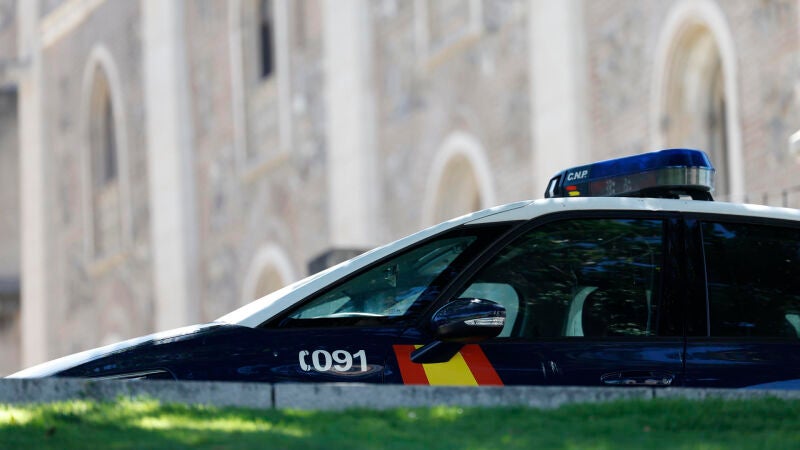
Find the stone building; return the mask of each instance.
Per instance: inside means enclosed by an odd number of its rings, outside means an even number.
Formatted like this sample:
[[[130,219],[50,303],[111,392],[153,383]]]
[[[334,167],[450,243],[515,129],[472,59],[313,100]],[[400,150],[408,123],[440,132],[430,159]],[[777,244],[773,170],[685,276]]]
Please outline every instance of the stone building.
[[[521,199],[540,197],[549,176],[568,165],[674,146],[701,147],[709,152],[720,172],[718,198],[798,207],[800,124],[800,0],[173,0],[0,0],[0,374],[61,355],[129,337],[215,318],[238,306],[341,259],[464,212]]]

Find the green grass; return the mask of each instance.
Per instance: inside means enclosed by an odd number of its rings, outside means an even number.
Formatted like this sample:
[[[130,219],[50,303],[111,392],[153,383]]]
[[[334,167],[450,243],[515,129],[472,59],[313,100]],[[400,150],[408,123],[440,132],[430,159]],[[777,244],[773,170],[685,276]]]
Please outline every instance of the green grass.
[[[150,400],[121,400],[111,403],[79,401],[29,406],[0,405],[0,448],[24,449],[29,448],[77,449],[94,448],[123,449],[195,448],[218,449],[263,448],[301,448],[306,449],[359,448],[409,449],[428,448],[451,449],[610,449],[671,448],[687,449],[800,448],[800,401],[761,399],[742,401],[705,400],[701,401],[677,400],[631,401],[600,404],[569,405],[556,410],[541,410],[521,408],[463,408],[446,407],[399,409],[385,411],[351,410],[343,412],[322,412],[283,410],[256,410],[163,404]]]

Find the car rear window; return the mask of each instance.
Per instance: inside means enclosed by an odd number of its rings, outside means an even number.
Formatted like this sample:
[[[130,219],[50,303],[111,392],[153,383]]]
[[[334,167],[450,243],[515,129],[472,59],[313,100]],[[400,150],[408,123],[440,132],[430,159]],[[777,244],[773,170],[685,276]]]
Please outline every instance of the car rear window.
[[[703,244],[706,265],[709,305],[710,335],[722,337],[777,337],[797,339],[800,335],[800,230],[767,225],[712,222],[705,222],[703,226]]]

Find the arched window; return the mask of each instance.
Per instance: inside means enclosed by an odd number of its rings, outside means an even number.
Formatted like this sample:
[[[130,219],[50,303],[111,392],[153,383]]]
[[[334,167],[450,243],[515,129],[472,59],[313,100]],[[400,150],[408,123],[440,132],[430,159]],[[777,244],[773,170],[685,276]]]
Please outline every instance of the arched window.
[[[654,53],[655,66],[652,73],[651,134],[653,148],[680,147],[700,148],[708,152],[717,170],[715,198],[722,200],[743,201],[746,193],[741,130],[739,119],[739,101],[737,85],[738,61],[733,35],[727,17],[717,2],[710,0],[681,0],[674,3],[666,15]]]
[[[490,167],[485,152],[477,139],[465,132],[457,131],[450,134],[444,141],[434,158],[426,189],[423,211],[423,226],[427,226],[493,205],[495,200]]]
[[[477,180],[473,169],[468,159],[462,155],[457,155],[451,159],[445,167],[439,185],[434,208],[434,222],[438,223],[461,215],[481,209],[483,204]]]
[[[287,253],[276,245],[265,245],[255,254],[245,277],[242,292],[242,302],[247,303],[277,290],[296,280],[295,273]]]
[[[274,18],[272,0],[260,0],[258,6],[258,17],[259,21],[258,32],[258,38],[260,54],[260,75],[263,79],[269,77],[274,71]]]
[[[723,197],[729,194],[730,189],[726,175],[728,164],[727,123],[724,81],[719,48],[709,29],[702,25],[696,24],[684,29],[677,39],[666,75],[664,109],[661,124],[666,146],[700,148],[709,153],[713,163],[718,169],[716,176],[716,194]]]
[[[276,268],[272,267],[266,267],[261,273],[255,286],[255,289],[253,293],[253,300],[264,296],[281,288],[288,284],[283,278]]]
[[[107,257],[119,251],[121,247],[121,210],[119,177],[118,138],[113,102],[108,77],[104,69],[98,64],[94,68],[89,107],[89,128],[91,203],[91,211],[93,235],[93,253],[95,258]]]

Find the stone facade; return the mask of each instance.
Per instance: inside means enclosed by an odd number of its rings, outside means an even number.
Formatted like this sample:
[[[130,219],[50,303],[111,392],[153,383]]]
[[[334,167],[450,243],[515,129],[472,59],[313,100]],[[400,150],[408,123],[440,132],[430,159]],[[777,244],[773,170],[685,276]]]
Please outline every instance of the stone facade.
[[[21,256],[20,233],[20,213],[19,182],[20,153],[17,129],[17,90],[15,85],[14,74],[17,69],[16,58],[16,8],[15,1],[0,1],[0,344],[0,374],[7,373],[19,367],[21,363],[20,333],[19,329],[20,309],[20,270],[19,263]]]
[[[146,157],[144,141],[143,118],[146,113],[142,100],[141,39],[138,27],[140,19],[139,5],[134,2],[105,2],[88,14],[84,21],[43,48],[44,140],[50,160],[49,172],[53,174],[51,190],[53,210],[50,217],[53,243],[52,259],[47,268],[53,291],[48,300],[49,349],[52,355],[63,354],[149,332],[153,327],[149,219]],[[88,106],[91,89],[91,76],[98,48],[109,55],[107,68],[112,100],[119,109],[115,115],[118,122],[117,131],[118,146],[129,149],[126,155],[120,154],[119,166],[129,181],[131,195],[113,197],[111,207],[122,212],[119,216],[129,217],[130,225],[122,227],[120,243],[111,254],[96,254],[91,250],[93,214],[99,213],[90,206],[88,191],[92,189],[87,161],[90,157],[89,142],[91,116]]]
[[[475,7],[476,2],[371,2],[374,39],[378,141],[378,170],[381,181],[381,241],[385,241],[449,218],[436,214],[425,217],[424,205],[443,196],[451,201],[459,196],[459,192],[439,192],[439,186],[429,186],[435,159],[449,136],[455,132],[464,132],[472,137],[491,168],[491,179],[487,181],[496,193],[492,198],[481,198],[475,206],[485,207],[533,197],[538,190],[530,178],[531,156],[527,61],[522,57],[528,53],[526,2],[486,3],[484,8]],[[468,169],[458,177],[471,177]],[[449,211],[450,216],[468,211]]]
[[[735,53],[736,78],[734,87],[740,99],[735,123],[727,126],[740,128],[747,201],[755,203],[782,205],[782,190],[789,189],[789,205],[797,208],[800,197],[792,188],[798,186],[796,158],[788,152],[788,137],[797,130],[800,119],[800,35],[798,31],[799,3],[793,0],[760,1],[696,2],[713,5],[729,30],[731,43],[716,42],[717,46],[730,45]],[[663,124],[654,124],[650,109],[654,96],[661,94],[653,89],[655,58],[660,37],[670,12],[680,6],[681,2],[609,0],[585,3],[591,95],[592,153],[616,156],[649,150],[653,139],[651,129]],[[701,13],[686,22],[706,18]]]
[[[800,205],[797,155],[791,152],[790,136],[800,128],[800,2],[793,0],[591,0],[368,0],[179,1],[161,10],[150,0],[43,0],[35,2],[0,1],[0,48],[5,86],[20,86],[20,140],[5,131],[0,140],[0,215],[0,274],[24,286],[42,286],[25,294],[21,310],[0,308],[0,372],[108,342],[155,331],[164,320],[156,317],[176,300],[198,320],[211,320],[250,300],[307,274],[309,263],[321,255],[344,255],[392,240],[449,217],[482,207],[540,196],[550,173],[563,166],[693,142],[678,142],[675,124],[691,124],[698,140],[717,142],[723,153],[728,195],[759,203]],[[114,212],[107,228],[120,235],[116,252],[100,255],[95,250],[96,218],[92,131],[98,118],[89,105],[97,68],[107,75],[112,113],[113,184],[117,194],[102,207]],[[186,250],[164,257],[163,208],[178,208]],[[178,50],[174,64],[153,67],[163,44],[153,38],[162,10],[178,23],[168,43]],[[271,68],[264,73],[263,6],[267,5]],[[681,96],[695,88],[717,103],[704,110]],[[14,107],[0,110],[1,130],[15,126]],[[178,112],[164,123],[148,123],[164,107]],[[163,285],[174,279],[184,297],[171,299]],[[22,200],[9,193],[15,185],[30,186],[31,180],[43,190],[20,188]],[[165,80],[184,89],[180,94],[160,87]],[[24,254],[31,256],[31,270],[19,270]],[[181,148],[152,148],[155,142],[174,142]],[[41,161],[25,156],[36,150],[44,155]],[[694,63],[682,55],[706,55]],[[357,86],[341,95],[340,86]],[[161,174],[168,167],[184,169]]]
[[[0,275],[0,341],[4,347],[0,355],[0,373],[7,373],[20,365],[20,347],[19,323],[20,307],[19,262],[20,258],[19,199],[18,185],[19,181],[19,147],[17,139],[17,98],[15,91],[0,92],[0,212]]]

